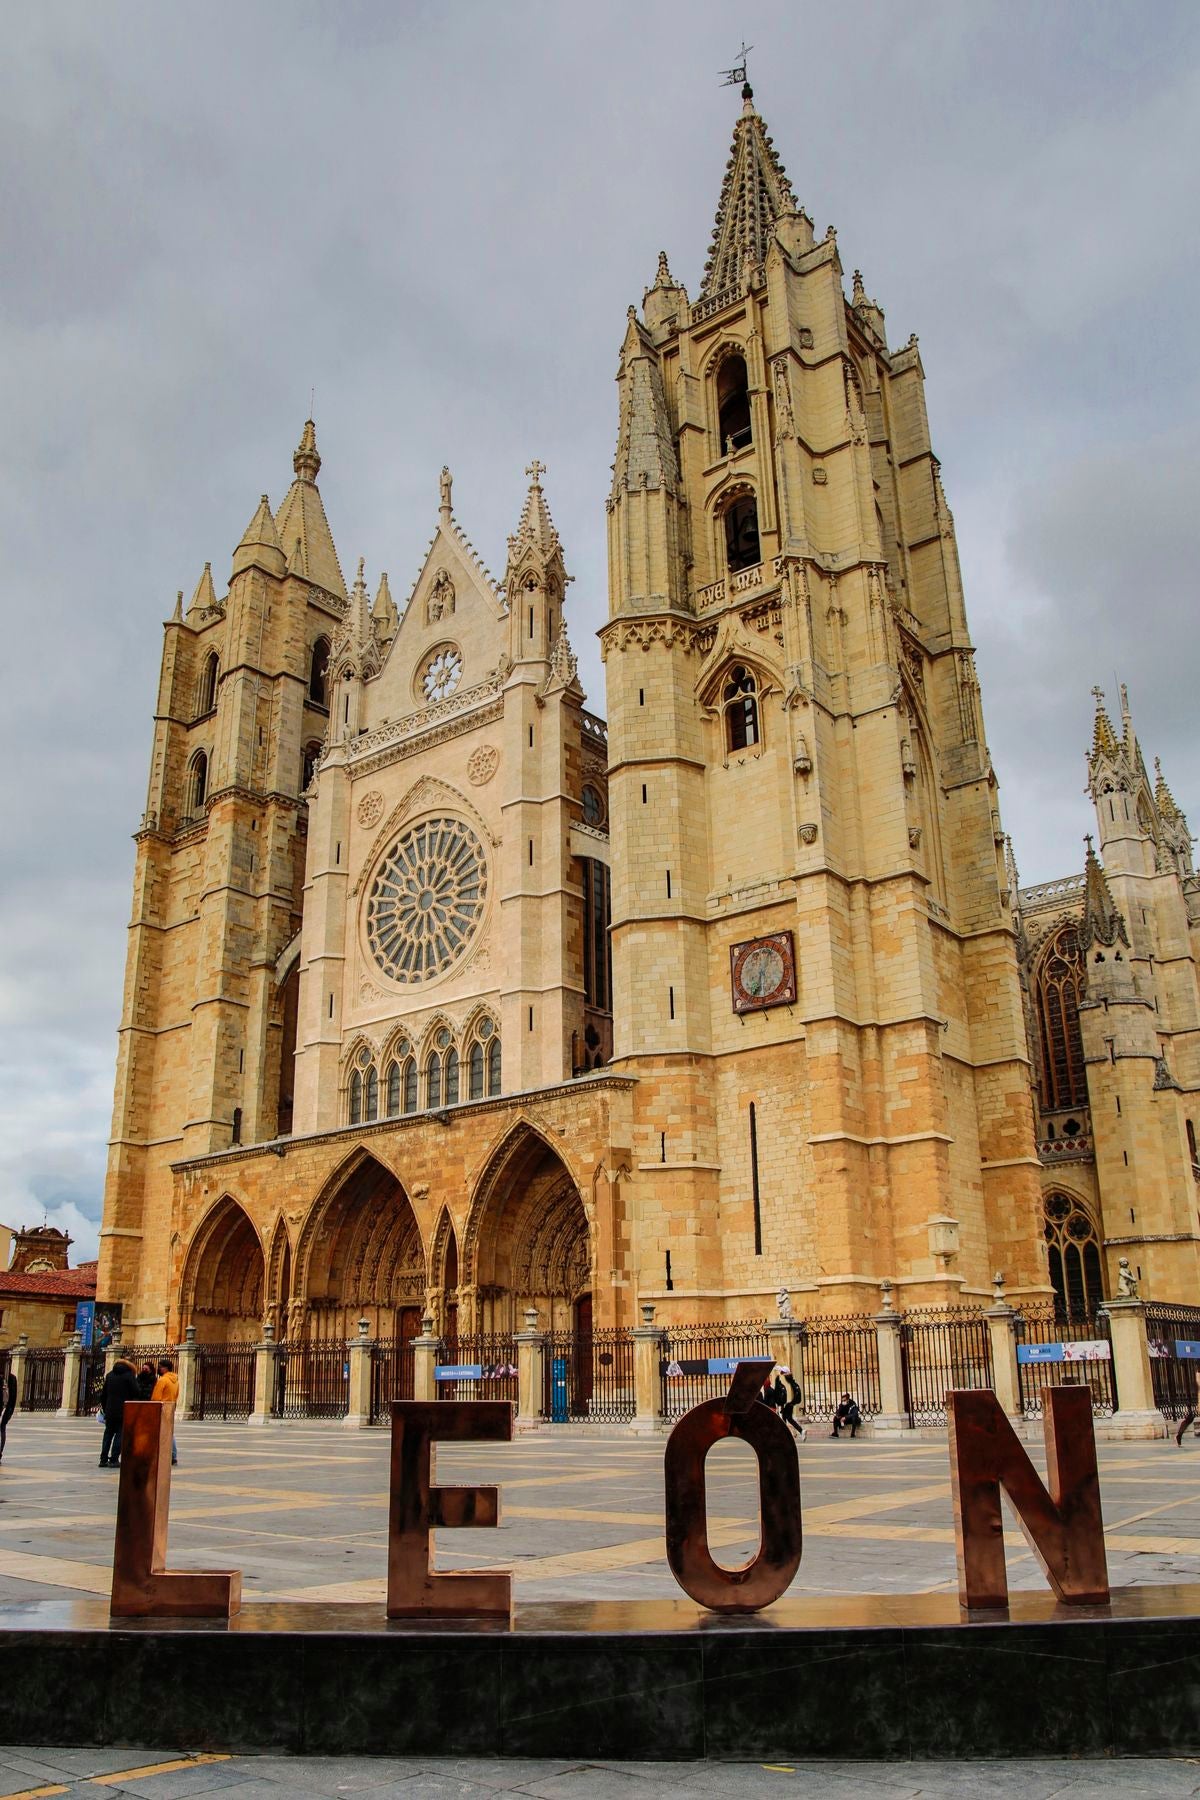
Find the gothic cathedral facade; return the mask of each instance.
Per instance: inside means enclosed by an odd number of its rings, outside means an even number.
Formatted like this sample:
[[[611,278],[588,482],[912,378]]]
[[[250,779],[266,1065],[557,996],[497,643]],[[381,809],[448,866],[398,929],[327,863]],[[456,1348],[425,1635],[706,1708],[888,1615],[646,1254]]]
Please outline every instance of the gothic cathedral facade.
[[[809,1314],[874,1311],[886,1280],[904,1306],[978,1303],[1002,1268],[1011,1295],[1046,1299],[1057,1287],[1043,1143],[1049,1123],[1027,908],[1005,849],[949,511],[928,429],[917,340],[894,350],[856,272],[847,301],[835,233],[816,239],[745,89],[701,290],[692,301],[664,257],[621,346],[604,655],[608,722],[586,709],[569,634],[583,625],[536,461],[498,585],[457,523],[445,469],[431,547],[401,610],[383,574],[371,601],[361,565],[348,593],[319,492],[315,429],[306,423],[283,505],[258,504],[220,598],[209,569],[166,626],[149,790],[137,855],[98,1286],[133,1338],[233,1340],[345,1338],[363,1317],[375,1335],[510,1333],[534,1307],[543,1326],[584,1329],[636,1323],[640,1302],[664,1320],[759,1316],[782,1285]],[[1156,956],[1087,964],[1077,996],[1094,1087],[1116,1069],[1126,1119],[1158,1106],[1134,1205],[1173,1225],[1180,1256],[1142,1259],[1167,1288],[1195,1270],[1196,1224],[1183,1089],[1200,1085],[1187,869],[1126,869],[1110,831],[1120,910],[1106,889],[1099,939],[1109,951],[1156,880],[1179,890],[1156,911]],[[1092,1104],[1095,1180],[1083,1197],[1101,1246],[1113,1233],[1100,1190],[1125,1193],[1120,1130]],[[1145,984],[1159,973],[1193,1032],[1164,1064]],[[1179,1201],[1152,1198],[1187,1172]]]

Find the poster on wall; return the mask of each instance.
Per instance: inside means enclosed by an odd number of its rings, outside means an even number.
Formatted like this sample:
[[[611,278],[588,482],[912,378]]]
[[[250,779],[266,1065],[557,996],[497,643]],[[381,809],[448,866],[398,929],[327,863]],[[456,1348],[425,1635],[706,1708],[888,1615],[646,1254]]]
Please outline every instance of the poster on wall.
[[[97,1303],[95,1307],[92,1343],[106,1349],[121,1329],[122,1303]]]

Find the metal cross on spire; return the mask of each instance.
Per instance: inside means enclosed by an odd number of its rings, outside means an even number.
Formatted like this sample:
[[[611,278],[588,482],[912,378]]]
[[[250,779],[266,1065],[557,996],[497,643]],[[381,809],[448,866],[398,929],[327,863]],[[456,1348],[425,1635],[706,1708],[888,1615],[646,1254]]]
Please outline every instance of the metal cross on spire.
[[[1091,693],[1098,703],[1104,702],[1105,696],[1105,691],[1098,686],[1092,686]]]
[[[747,56],[754,46],[747,46],[743,43],[740,49],[738,62],[730,69],[721,72],[725,79],[721,84],[738,86],[747,84]]]
[[[546,472],[546,466],[535,457],[532,463],[526,469],[526,474],[530,476],[534,485],[540,485],[540,477],[541,473]]]

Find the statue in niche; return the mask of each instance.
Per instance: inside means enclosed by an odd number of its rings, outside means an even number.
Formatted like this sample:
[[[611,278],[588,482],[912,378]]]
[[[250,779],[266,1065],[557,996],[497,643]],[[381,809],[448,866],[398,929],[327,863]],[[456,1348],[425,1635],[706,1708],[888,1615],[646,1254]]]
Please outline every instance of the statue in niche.
[[[446,571],[439,570],[428,596],[426,610],[428,624],[439,622],[455,612],[455,591],[453,583]]]

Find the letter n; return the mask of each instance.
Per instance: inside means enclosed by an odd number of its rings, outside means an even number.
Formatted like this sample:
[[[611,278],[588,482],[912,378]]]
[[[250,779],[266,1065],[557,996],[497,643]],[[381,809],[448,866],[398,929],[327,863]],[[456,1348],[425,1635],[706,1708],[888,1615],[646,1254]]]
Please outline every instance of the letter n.
[[[1109,1592],[1090,1390],[1083,1384],[1045,1388],[1043,1401],[1049,1488],[1048,1492],[991,1390],[952,1390],[947,1394],[950,1456],[960,1603],[967,1608],[1003,1608],[1008,1602],[1000,1495],[1002,1487],[1058,1599],[1071,1605],[1107,1602]]]

